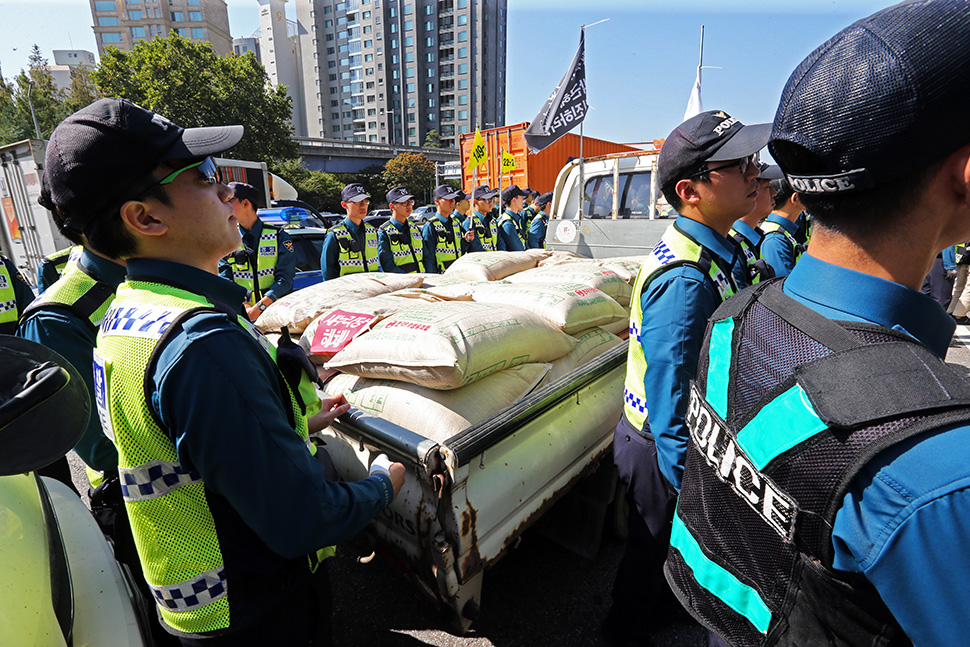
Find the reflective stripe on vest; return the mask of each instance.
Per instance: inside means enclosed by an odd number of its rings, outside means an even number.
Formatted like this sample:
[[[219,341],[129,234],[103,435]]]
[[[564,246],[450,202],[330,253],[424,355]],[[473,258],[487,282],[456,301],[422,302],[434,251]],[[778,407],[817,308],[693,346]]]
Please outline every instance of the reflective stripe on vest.
[[[745,261],[745,267],[749,284],[750,285],[758,284],[763,280],[774,277],[774,272],[764,259],[760,258],[758,252],[758,248],[750,243],[746,237],[732,228],[729,233],[729,237],[737,243],[740,248]]]
[[[388,239],[395,265],[406,273],[414,273],[423,271],[421,265],[423,257],[423,243],[420,230],[405,222],[405,230],[403,234],[390,220],[381,227]]]
[[[84,246],[78,245],[70,247],[59,250],[45,257],[42,263],[53,267],[58,277],[62,276],[68,267],[76,264],[80,257]]]
[[[171,286],[141,281],[128,281],[120,286],[102,324],[94,354],[95,392],[98,412],[105,433],[116,443],[126,508],[146,580],[154,592],[163,621],[176,630],[193,634],[229,628],[231,595],[224,572],[222,550],[212,514],[206,501],[205,486],[198,476],[180,465],[174,445],[151,412],[144,387],[145,375],[150,374],[152,360],[170,327],[200,311],[211,311],[214,306],[203,297]],[[291,388],[286,384],[296,433],[308,444],[308,423]],[[254,338],[275,362],[277,350],[246,320],[237,314],[235,321]]]
[[[356,244],[356,240],[343,221],[329,229],[337,237],[338,247],[338,264],[341,276],[362,272],[378,272],[379,268],[377,230],[366,222],[359,225],[364,228],[365,236],[364,250],[353,251],[352,247]]]
[[[797,241],[792,234],[787,231],[781,224],[769,221],[765,221],[761,227],[766,237],[769,234],[778,232],[785,238],[792,248],[794,260],[797,263],[801,256],[805,252],[806,247]]]
[[[628,346],[627,365],[624,393],[624,413],[629,423],[637,430],[641,430],[649,417],[644,384],[647,363],[641,344],[641,332],[643,317],[640,298],[651,282],[663,272],[685,264],[693,266],[708,276],[723,301],[737,291],[728,267],[726,272],[718,266],[714,256],[672,223],[667,229],[638,273],[631,298],[630,341]]]
[[[53,284],[46,290],[25,309],[24,316],[37,310],[64,307],[70,310],[80,318],[89,322],[93,329],[98,329],[115,295],[115,291],[107,284],[93,277],[83,266],[76,262],[68,265],[58,281]]]
[[[504,222],[508,221],[512,222],[518,237],[522,242],[523,246],[527,246],[527,234],[524,235],[518,217],[508,210],[506,210],[498,220],[498,227],[501,227]]]
[[[278,261],[279,229],[264,224],[257,243],[256,258],[256,274],[255,279],[248,255],[245,261],[236,264],[233,254],[228,257],[234,282],[252,292],[260,299],[265,291],[271,287],[275,280],[275,269]],[[239,250],[247,251],[245,244],[241,242]]]
[[[431,221],[435,236],[435,258],[438,271],[443,273],[461,254],[461,248],[460,244],[462,233],[456,219],[448,218],[448,224],[443,223],[436,215]]]
[[[19,314],[17,306],[13,280],[5,263],[0,262],[0,324],[11,323],[16,323],[19,318]]]
[[[485,251],[493,251],[497,250],[498,230],[495,221],[491,218],[486,226],[480,215],[475,211],[471,216],[472,222],[471,226],[475,231],[477,236]]]

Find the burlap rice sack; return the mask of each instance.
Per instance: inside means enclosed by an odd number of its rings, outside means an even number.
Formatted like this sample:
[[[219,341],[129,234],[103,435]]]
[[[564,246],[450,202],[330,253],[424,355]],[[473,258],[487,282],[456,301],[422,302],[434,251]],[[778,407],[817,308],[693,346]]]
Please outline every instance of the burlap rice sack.
[[[341,304],[407,288],[420,286],[422,281],[420,276],[405,274],[367,273],[358,273],[322,282],[286,295],[269,306],[255,322],[256,326],[265,332],[278,332],[281,327],[288,327],[291,333],[301,334],[310,322],[322,314]]]
[[[326,383],[326,391],[332,395],[343,393],[350,404],[363,412],[386,420],[440,443],[469,427],[493,416],[532,391],[549,369],[549,364],[531,363],[497,372],[460,389],[441,391],[396,381],[367,379],[347,374],[339,374]]]
[[[542,382],[542,386],[552,383],[576,368],[580,367],[612,348],[626,342],[615,335],[599,327],[594,327],[574,335],[579,342],[575,348],[565,356],[552,362],[552,367]]]
[[[601,267],[615,271],[619,275],[632,286],[639,270],[643,263],[650,257],[646,255],[644,256],[633,256],[609,258],[600,260],[597,264]]]
[[[545,267],[580,262],[597,262],[593,259],[570,251],[565,251],[553,250],[548,257],[541,260],[537,263],[537,267]]]
[[[521,307],[546,319],[566,333],[571,334],[595,326],[608,325],[620,320],[628,319],[629,313],[613,299],[596,288],[580,283],[533,283],[492,283],[482,283],[475,286],[472,293],[473,300],[480,303],[489,303]]]
[[[461,301],[445,301],[440,303],[422,304],[381,321],[371,331],[359,336],[327,363],[327,367],[364,377],[405,381],[436,389],[456,389],[496,372],[522,364],[551,361],[565,355],[577,344],[576,340],[529,311],[509,306],[498,308],[493,305]]]
[[[445,271],[444,276],[449,277],[460,277],[470,281],[496,281],[516,273],[536,267],[537,262],[550,254],[547,250],[533,249],[519,252],[475,252],[463,255],[459,258]]]
[[[623,278],[613,271],[591,263],[569,263],[569,264],[531,269],[507,277],[505,281],[512,283],[548,283],[552,284],[573,283],[581,283],[598,289],[615,300],[622,306],[628,306],[633,287]]]

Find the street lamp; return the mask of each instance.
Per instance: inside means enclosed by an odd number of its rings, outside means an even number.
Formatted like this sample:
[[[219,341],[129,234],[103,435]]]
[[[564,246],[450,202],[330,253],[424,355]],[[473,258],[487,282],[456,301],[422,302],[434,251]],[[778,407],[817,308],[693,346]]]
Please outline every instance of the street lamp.
[[[28,85],[27,96],[29,107],[32,117],[35,129],[36,138],[40,141],[41,136],[38,123],[34,109],[31,97],[31,91],[34,86],[34,81],[31,79],[29,77],[27,81]]]

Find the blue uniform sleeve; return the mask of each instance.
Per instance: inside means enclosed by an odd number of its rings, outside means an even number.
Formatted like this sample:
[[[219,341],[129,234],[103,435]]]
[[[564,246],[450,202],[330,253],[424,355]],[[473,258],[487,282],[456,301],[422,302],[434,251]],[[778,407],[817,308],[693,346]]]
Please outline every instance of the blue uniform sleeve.
[[[174,440],[180,463],[198,472],[208,488],[225,498],[248,526],[277,554],[291,559],[349,539],[363,529],[394,498],[390,481],[384,474],[349,483],[326,481],[323,469],[288,422],[279,390],[275,367],[269,357],[245,332],[227,324],[219,315],[190,319],[184,331],[160,354],[151,403]]]
[[[35,298],[35,295],[30,286],[22,276],[17,268],[11,260],[4,258],[3,261],[12,280],[18,312],[22,313]]]
[[[42,310],[32,313],[21,322],[17,335],[50,348],[61,355],[77,369],[84,381],[91,399],[91,412],[86,429],[74,448],[76,452],[86,465],[96,470],[118,469],[118,457],[116,448],[103,432],[97,412],[94,396],[93,362],[92,357],[95,344],[95,332],[86,327],[81,327],[66,314],[50,310]]]
[[[659,467],[664,476],[679,491],[682,478],[687,439],[687,432],[684,420],[689,394],[689,381],[695,377],[698,359],[708,319],[720,304],[720,297],[704,275],[695,267],[683,266],[666,272],[652,282],[641,298],[642,317],[641,343],[647,363],[644,384],[648,413],[648,424],[656,442]]]
[[[45,259],[38,266],[38,274],[37,279],[38,293],[42,293],[55,282],[60,278],[55,264]]]
[[[484,247],[476,232],[476,234],[473,240],[467,243],[467,252],[481,252],[485,251]],[[463,232],[473,231],[473,222],[471,216],[467,216],[460,226]]]
[[[530,249],[542,249],[546,234],[546,225],[541,219],[535,218],[531,223],[528,235],[528,245]]]
[[[296,259],[289,234],[285,231],[280,231],[278,235],[277,254],[277,261],[274,271],[274,283],[263,293],[275,301],[292,291],[296,267]]]
[[[970,426],[951,427],[900,444],[874,458],[853,481],[836,516],[832,537],[835,551],[834,567],[840,570],[862,573],[872,584],[914,645],[955,646],[966,644],[966,582],[970,572],[970,551],[963,549],[970,534]]]
[[[398,267],[394,260],[393,254],[390,247],[390,240],[386,233],[382,228],[377,231],[379,267],[380,271],[388,273],[404,273],[402,269]]]
[[[422,250],[423,256],[422,260],[426,273],[437,273],[436,250],[436,237],[433,226],[430,222],[425,224],[422,230]]]
[[[328,233],[322,246],[320,265],[324,281],[340,277],[339,260],[339,245],[335,235],[332,233]]]
[[[782,232],[771,232],[766,234],[761,243],[760,250],[761,256],[773,269],[776,277],[785,277],[794,269],[795,263],[794,251],[791,244]]]
[[[952,271],[956,269],[956,265],[955,250],[954,246],[950,246],[942,251],[943,266],[945,270]]]
[[[514,223],[510,220],[506,220],[499,226],[499,238],[504,241],[504,251],[524,251],[524,247],[520,238]]]
[[[219,260],[218,267],[218,275],[223,278],[228,280],[233,281],[233,272],[232,267],[226,258],[224,258]]]

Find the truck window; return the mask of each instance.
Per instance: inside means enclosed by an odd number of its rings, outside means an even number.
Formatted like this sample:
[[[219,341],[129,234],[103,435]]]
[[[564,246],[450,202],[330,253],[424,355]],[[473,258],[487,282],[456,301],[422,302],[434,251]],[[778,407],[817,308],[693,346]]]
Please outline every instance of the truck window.
[[[639,173],[620,173],[619,178],[617,214],[618,219],[649,218],[650,204],[651,172],[641,172]],[[585,217],[595,219],[611,219],[613,208],[614,179],[612,174],[591,178],[586,181],[584,208]]]

